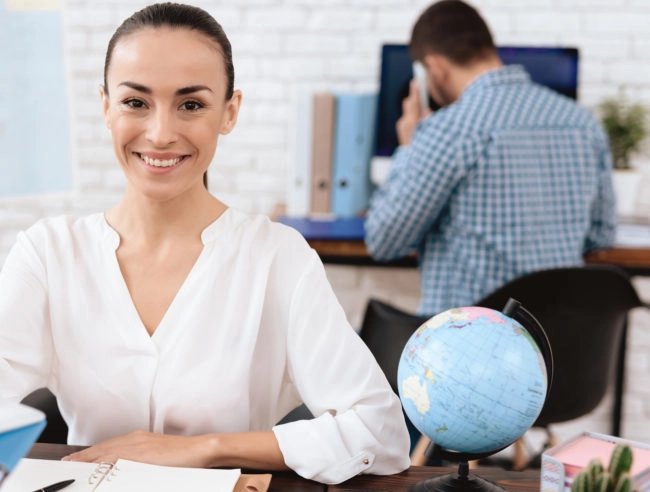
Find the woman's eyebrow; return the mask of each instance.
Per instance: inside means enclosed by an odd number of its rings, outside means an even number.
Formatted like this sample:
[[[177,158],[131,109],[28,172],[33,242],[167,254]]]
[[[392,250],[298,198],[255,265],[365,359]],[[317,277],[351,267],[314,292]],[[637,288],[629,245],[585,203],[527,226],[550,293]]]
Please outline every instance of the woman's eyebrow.
[[[212,91],[209,87],[202,85],[193,85],[195,86],[190,86],[178,89],[175,93],[177,95],[184,95],[192,93],[206,90],[212,92]]]
[[[147,94],[151,94],[152,92],[153,91],[149,88],[143,85],[133,82],[127,81],[125,81],[118,84],[118,87],[122,86],[126,86],[130,88]]]
[[[185,95],[197,92],[206,90],[212,92],[212,90],[208,86],[202,85],[195,85],[191,86],[185,87],[179,89],[175,91],[175,95]],[[118,86],[126,86],[130,88],[146,94],[152,94],[152,89],[144,85],[129,81],[125,81],[118,84]]]

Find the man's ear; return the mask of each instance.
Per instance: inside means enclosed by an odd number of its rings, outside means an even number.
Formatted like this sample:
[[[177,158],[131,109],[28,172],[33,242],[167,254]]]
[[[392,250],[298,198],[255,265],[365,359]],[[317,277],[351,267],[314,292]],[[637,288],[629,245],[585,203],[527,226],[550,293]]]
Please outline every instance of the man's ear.
[[[102,110],[106,126],[110,129],[110,122],[111,124],[109,108],[110,107],[108,94],[107,94],[103,85],[100,85],[99,88],[100,97],[102,102]]]
[[[220,129],[220,133],[224,135],[230,133],[236,124],[238,115],[242,100],[242,94],[240,90],[235,90],[230,100],[226,102],[226,103]]]

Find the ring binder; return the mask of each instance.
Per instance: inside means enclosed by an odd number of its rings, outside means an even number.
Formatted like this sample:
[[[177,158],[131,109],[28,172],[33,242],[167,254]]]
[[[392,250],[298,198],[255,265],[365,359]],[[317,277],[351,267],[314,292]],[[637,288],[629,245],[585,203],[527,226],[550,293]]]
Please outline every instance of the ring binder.
[[[104,480],[110,481],[115,475],[119,469],[118,469],[114,463],[108,462],[100,462],[89,476],[88,479],[88,483],[96,486],[93,488],[93,492]]]
[[[140,492],[144,490],[154,490],[158,492],[176,492],[189,489],[187,484],[191,484],[191,490],[198,492],[212,492],[216,491],[229,492],[233,491],[241,475],[241,469],[214,469],[190,468],[155,465],[120,459],[113,463],[108,462],[96,463],[34,459],[25,458],[21,460],[3,484],[2,492],[21,492],[38,489],[45,482],[54,482],[69,479],[75,479],[73,490],[87,492]]]

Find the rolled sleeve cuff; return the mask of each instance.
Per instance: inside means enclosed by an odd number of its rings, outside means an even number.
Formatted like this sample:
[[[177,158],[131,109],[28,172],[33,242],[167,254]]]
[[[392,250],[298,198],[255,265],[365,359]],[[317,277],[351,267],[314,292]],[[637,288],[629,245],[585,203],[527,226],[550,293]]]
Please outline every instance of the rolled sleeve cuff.
[[[276,426],[272,429],[278,441],[286,465],[302,477],[323,483],[332,484],[340,483],[369,469],[374,463],[375,455],[369,451],[361,451],[351,454],[341,436],[336,420],[331,414],[325,413],[317,418],[310,420],[302,420]]]

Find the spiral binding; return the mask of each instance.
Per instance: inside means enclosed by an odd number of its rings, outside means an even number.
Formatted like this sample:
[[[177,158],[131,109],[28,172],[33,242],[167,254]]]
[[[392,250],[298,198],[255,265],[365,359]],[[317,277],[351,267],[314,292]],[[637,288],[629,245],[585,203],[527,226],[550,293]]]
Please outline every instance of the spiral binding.
[[[111,481],[116,475],[119,470],[115,464],[111,462],[100,462],[94,470],[92,474],[88,478],[88,483],[94,486],[92,490],[95,491],[104,480]]]

